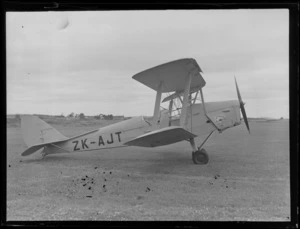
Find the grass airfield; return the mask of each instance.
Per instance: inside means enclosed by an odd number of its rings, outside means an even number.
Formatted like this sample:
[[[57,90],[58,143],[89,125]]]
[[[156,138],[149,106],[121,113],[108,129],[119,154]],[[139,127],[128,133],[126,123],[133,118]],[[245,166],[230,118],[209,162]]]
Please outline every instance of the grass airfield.
[[[251,132],[249,136],[244,124],[224,131],[222,134],[215,133],[204,147],[209,155],[209,163],[205,165],[194,165],[191,158],[191,148],[188,142],[182,142],[166,146],[153,148],[127,147],[107,150],[49,155],[42,160],[40,154],[36,153],[27,157],[22,157],[21,153],[27,148],[22,138],[20,126],[20,122],[14,119],[8,119],[7,124],[7,221],[32,220],[115,220],[159,220],[226,221],[290,221],[289,135],[289,120],[284,120],[260,122],[253,120],[249,121]],[[63,134],[69,137],[110,124],[117,121],[91,120],[70,120],[54,118],[43,119]],[[198,146],[201,140],[196,139]]]

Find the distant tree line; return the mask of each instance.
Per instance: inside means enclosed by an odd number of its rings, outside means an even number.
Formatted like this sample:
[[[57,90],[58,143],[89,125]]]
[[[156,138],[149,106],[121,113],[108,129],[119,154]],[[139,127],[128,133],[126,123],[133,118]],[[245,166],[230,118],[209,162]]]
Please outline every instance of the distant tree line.
[[[85,114],[84,113],[76,114],[73,112],[71,112],[71,113],[65,116],[64,116],[63,112],[61,115],[50,115],[32,114],[42,119],[47,118],[55,117],[60,118],[71,118],[83,120],[84,119],[88,119],[105,120],[125,120],[131,118],[129,117],[124,117],[124,115],[117,115],[115,116],[111,114],[102,114],[91,116],[85,116]],[[18,121],[22,120],[21,119],[21,115],[16,113],[14,119]]]
[[[93,116],[94,119],[101,120],[113,120],[114,118],[114,116],[111,114],[101,114]],[[83,119],[84,119],[87,117],[83,114],[85,113],[76,114],[73,112],[66,116],[68,118]],[[120,118],[124,118],[124,116],[115,116],[115,117]]]
[[[99,114],[99,115],[94,116],[94,118],[99,120],[101,119],[104,120],[102,119],[107,120],[113,120],[114,116],[111,114],[107,115],[103,114]]]
[[[73,111],[72,114],[71,112],[68,116],[67,114],[67,117],[70,118],[85,119],[85,117],[84,113],[76,114],[75,115]]]
[[[20,114],[16,114],[15,117],[16,120],[21,120]]]

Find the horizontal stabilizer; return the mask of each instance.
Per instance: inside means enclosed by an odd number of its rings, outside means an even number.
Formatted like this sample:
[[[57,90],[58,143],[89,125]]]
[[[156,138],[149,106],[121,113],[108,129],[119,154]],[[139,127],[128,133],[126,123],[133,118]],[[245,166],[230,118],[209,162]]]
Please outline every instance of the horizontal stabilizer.
[[[45,144],[40,144],[42,145],[38,145],[32,146],[30,147],[21,154],[23,156],[27,156],[31,154],[32,154],[45,146]]]
[[[137,137],[132,140],[125,143],[123,144],[130,146],[152,147],[154,147],[166,145],[175,143],[184,140],[188,140],[188,139],[196,137],[197,136],[193,134],[181,127],[177,126],[170,126],[172,127],[168,127],[153,131],[143,135]]]
[[[22,153],[21,155],[23,156],[27,156],[37,151],[47,145],[50,144],[67,141],[69,138],[63,135],[47,123],[39,118],[35,116],[31,115],[22,115],[21,118],[21,129],[24,141],[29,148]]]
[[[30,147],[21,154],[23,156],[27,156],[34,153],[40,149],[47,145],[56,143],[61,142],[67,141],[65,140],[61,141],[51,142],[45,143],[34,145]]]

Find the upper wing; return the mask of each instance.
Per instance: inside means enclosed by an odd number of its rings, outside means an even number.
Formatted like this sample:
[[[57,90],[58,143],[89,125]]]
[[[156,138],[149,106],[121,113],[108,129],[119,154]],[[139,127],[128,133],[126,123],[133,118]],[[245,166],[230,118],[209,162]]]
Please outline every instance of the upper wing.
[[[152,147],[166,145],[174,143],[196,137],[197,136],[193,134],[181,127],[177,126],[170,126],[172,127],[168,127],[153,131],[143,135],[137,137],[123,144],[130,146]]]
[[[132,78],[157,91],[159,86],[161,82],[163,83],[162,88],[162,92],[182,91],[184,89],[186,78],[190,73],[193,73],[191,81],[191,88],[198,87],[204,87],[206,83],[200,73],[202,71],[195,59],[190,58],[186,58],[166,63],[146,70],[136,74]]]

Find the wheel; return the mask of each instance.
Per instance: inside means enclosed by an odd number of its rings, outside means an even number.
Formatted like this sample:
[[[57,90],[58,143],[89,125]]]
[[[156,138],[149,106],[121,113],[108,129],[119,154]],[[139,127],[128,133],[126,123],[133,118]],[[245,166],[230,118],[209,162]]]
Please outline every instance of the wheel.
[[[192,153],[192,158],[194,163],[197,164],[207,164],[209,160],[208,154],[207,153],[205,149],[200,149],[202,150],[198,150]]]

